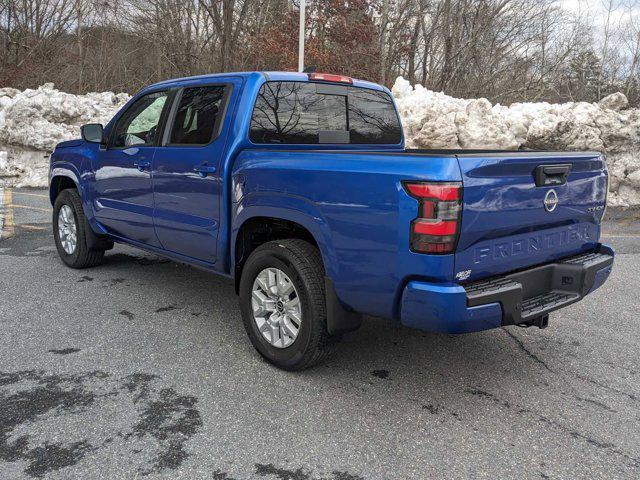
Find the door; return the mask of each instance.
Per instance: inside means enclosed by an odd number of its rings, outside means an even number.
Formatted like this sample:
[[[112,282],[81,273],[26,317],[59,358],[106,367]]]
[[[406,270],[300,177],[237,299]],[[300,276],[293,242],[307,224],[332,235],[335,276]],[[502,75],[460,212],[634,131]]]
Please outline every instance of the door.
[[[219,222],[221,183],[221,162],[226,134],[224,115],[231,91],[231,85],[207,85],[183,88],[178,94],[171,113],[164,136],[163,147],[159,148],[153,160],[154,176],[154,218],[156,234],[164,249],[210,264],[215,263]]]
[[[155,153],[159,127],[163,112],[168,105],[166,90],[145,95],[138,99],[120,116],[110,132],[107,148],[99,151],[96,158],[94,207],[97,220],[112,234],[152,246],[160,246],[153,227],[153,193],[151,177],[151,164]]]

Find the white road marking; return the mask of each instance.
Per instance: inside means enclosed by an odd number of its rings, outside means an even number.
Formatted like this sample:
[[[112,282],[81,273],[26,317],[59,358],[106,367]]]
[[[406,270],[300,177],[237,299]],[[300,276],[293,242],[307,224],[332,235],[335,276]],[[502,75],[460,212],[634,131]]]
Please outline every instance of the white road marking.
[[[4,210],[3,206],[4,188],[0,186],[0,238],[1,240],[4,226]]]
[[[25,192],[13,191],[13,195],[17,195],[30,196],[35,197],[44,198],[48,199],[49,197],[48,195],[42,194],[38,194]]]
[[[30,206],[11,203],[5,205],[6,207],[17,208],[27,209],[30,210],[44,212],[49,213],[53,210],[50,208],[43,208]]]
[[[635,238],[640,237],[640,234],[608,234],[606,233],[601,235],[601,238]]]
[[[5,187],[0,187],[0,239],[13,236],[14,232],[13,214],[12,197],[12,192],[11,188]]]
[[[25,224],[21,224],[19,225],[20,229],[21,229],[33,231],[42,231],[47,230],[47,228],[42,226],[37,225]]]

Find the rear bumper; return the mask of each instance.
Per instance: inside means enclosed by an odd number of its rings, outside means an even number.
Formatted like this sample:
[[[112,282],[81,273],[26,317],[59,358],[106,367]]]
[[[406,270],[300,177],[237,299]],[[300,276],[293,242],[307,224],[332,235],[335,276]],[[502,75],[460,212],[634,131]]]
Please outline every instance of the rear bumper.
[[[602,285],[608,277],[613,266],[614,252],[609,246],[599,244],[596,251],[562,259],[556,262],[493,278],[464,285],[452,284],[436,284],[419,281],[409,281],[403,292],[401,303],[401,322],[407,326],[424,330],[447,333],[466,333],[515,324],[526,323],[549,314],[553,311],[578,301]]]

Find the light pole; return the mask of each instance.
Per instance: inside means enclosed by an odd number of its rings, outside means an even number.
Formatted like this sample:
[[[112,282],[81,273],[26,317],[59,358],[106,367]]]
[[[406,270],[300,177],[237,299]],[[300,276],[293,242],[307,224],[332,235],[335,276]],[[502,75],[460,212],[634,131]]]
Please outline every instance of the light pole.
[[[298,63],[298,71],[303,73],[304,67],[304,58],[305,36],[305,20],[306,0],[300,0],[300,13],[299,36],[299,40]]]

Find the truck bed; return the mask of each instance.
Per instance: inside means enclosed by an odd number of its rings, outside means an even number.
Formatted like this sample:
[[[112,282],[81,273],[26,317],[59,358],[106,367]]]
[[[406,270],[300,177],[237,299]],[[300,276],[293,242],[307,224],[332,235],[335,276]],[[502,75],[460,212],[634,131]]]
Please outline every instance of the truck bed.
[[[565,156],[599,155],[599,153],[591,151],[576,152],[541,150],[509,150],[475,149],[404,149],[403,153],[415,155],[452,155],[459,156],[496,155],[511,155],[516,154],[524,156],[552,156],[550,157]]]

